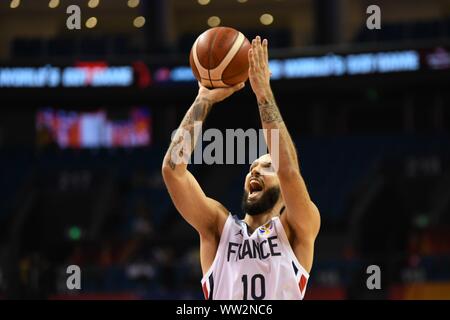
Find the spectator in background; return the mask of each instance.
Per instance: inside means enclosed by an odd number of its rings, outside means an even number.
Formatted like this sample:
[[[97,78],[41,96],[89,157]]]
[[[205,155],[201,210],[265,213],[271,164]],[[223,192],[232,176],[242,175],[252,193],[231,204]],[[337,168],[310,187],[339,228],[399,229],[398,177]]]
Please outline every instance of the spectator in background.
[[[153,224],[150,217],[150,210],[148,206],[144,200],[140,198],[136,203],[136,207],[133,214],[131,226],[133,235],[139,237],[146,239],[150,238],[154,234],[154,229]]]
[[[100,249],[99,256],[97,264],[101,269],[105,269],[113,265],[114,261],[113,253],[113,249],[111,244],[109,240],[103,240]]]
[[[129,264],[126,269],[126,274],[129,279],[134,282],[138,285],[138,287],[144,288],[148,287],[150,283],[154,278],[156,274],[156,270],[152,263],[148,259],[138,258],[137,260]]]
[[[150,217],[150,210],[144,199],[138,198],[134,204],[132,212],[128,220],[126,230],[126,234],[125,238],[127,239],[121,251],[119,260],[123,263],[130,261],[137,255],[141,247],[147,247],[154,234],[154,227]]]
[[[192,289],[197,290],[198,288],[198,279],[202,277],[201,271],[200,260],[200,251],[198,247],[192,247],[186,251],[185,255],[181,259],[182,263],[178,267],[182,269],[178,274],[183,278],[179,280],[188,282]]]
[[[169,290],[173,289],[176,284],[176,279],[174,278],[175,270],[175,253],[171,247],[161,247],[159,248],[155,248],[155,256],[157,263],[161,268],[160,272],[161,278],[160,276],[162,286],[164,290]]]

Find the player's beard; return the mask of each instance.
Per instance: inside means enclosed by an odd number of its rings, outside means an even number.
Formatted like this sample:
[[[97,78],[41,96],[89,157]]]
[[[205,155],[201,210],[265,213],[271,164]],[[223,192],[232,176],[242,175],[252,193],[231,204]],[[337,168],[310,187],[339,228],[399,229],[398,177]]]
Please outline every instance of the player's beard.
[[[278,200],[280,195],[280,189],[277,185],[264,191],[260,198],[252,202],[248,202],[248,193],[245,189],[242,200],[242,209],[244,214],[248,214],[252,216],[256,215],[261,214],[270,210],[274,207]]]

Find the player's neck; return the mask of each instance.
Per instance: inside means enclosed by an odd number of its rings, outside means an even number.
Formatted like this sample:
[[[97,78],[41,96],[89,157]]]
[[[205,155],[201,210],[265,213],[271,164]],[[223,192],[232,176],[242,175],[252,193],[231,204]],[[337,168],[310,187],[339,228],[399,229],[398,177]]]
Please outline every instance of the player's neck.
[[[256,215],[252,215],[246,214],[244,220],[244,221],[248,226],[250,230],[248,231],[252,232],[259,227],[265,224],[270,221],[273,217],[278,216],[279,216],[280,212],[280,211],[283,206],[282,204],[277,203],[272,209],[266,212]]]

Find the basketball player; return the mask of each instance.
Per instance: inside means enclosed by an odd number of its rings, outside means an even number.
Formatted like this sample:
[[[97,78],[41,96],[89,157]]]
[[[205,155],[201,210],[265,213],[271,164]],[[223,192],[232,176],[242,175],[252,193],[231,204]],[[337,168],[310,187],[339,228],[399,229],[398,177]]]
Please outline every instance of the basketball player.
[[[270,85],[270,74],[268,60],[268,42],[257,37],[253,41],[248,54],[249,62],[249,78],[252,89],[256,96],[263,129],[279,129],[278,157],[266,154],[253,162],[245,179],[242,205],[246,215],[243,221],[234,216],[221,204],[205,195],[195,178],[187,169],[187,161],[176,161],[176,157],[189,158],[195,146],[195,139],[191,141],[187,152],[180,147],[185,141],[186,137],[180,131],[189,132],[193,137],[194,121],[204,121],[212,106],[244,87],[243,83],[230,88],[208,89],[200,85],[197,98],[184,117],[165,157],[162,168],[164,180],[174,204],[185,220],[196,229],[200,237],[200,247],[201,265],[203,273],[202,288],[206,299],[258,300],[263,299],[303,299],[313,260],[314,243],[320,227],[319,211],[311,200],[300,172],[295,148],[276,103]],[[271,170],[277,167],[276,174],[261,174]],[[273,152],[269,140],[266,136],[269,152]],[[272,163],[272,159],[278,159],[279,163]]]

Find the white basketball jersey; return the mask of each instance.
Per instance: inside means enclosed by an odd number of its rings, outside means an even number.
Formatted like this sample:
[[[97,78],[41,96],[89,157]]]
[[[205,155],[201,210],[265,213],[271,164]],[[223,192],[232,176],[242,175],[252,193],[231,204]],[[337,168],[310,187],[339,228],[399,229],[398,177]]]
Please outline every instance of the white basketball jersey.
[[[205,299],[222,300],[258,300],[265,299],[272,300],[303,299],[309,275],[296,258],[288,240],[279,217],[272,218],[270,222],[258,228],[249,236],[245,222],[230,214],[224,226],[215,258],[212,265],[201,281]]]

